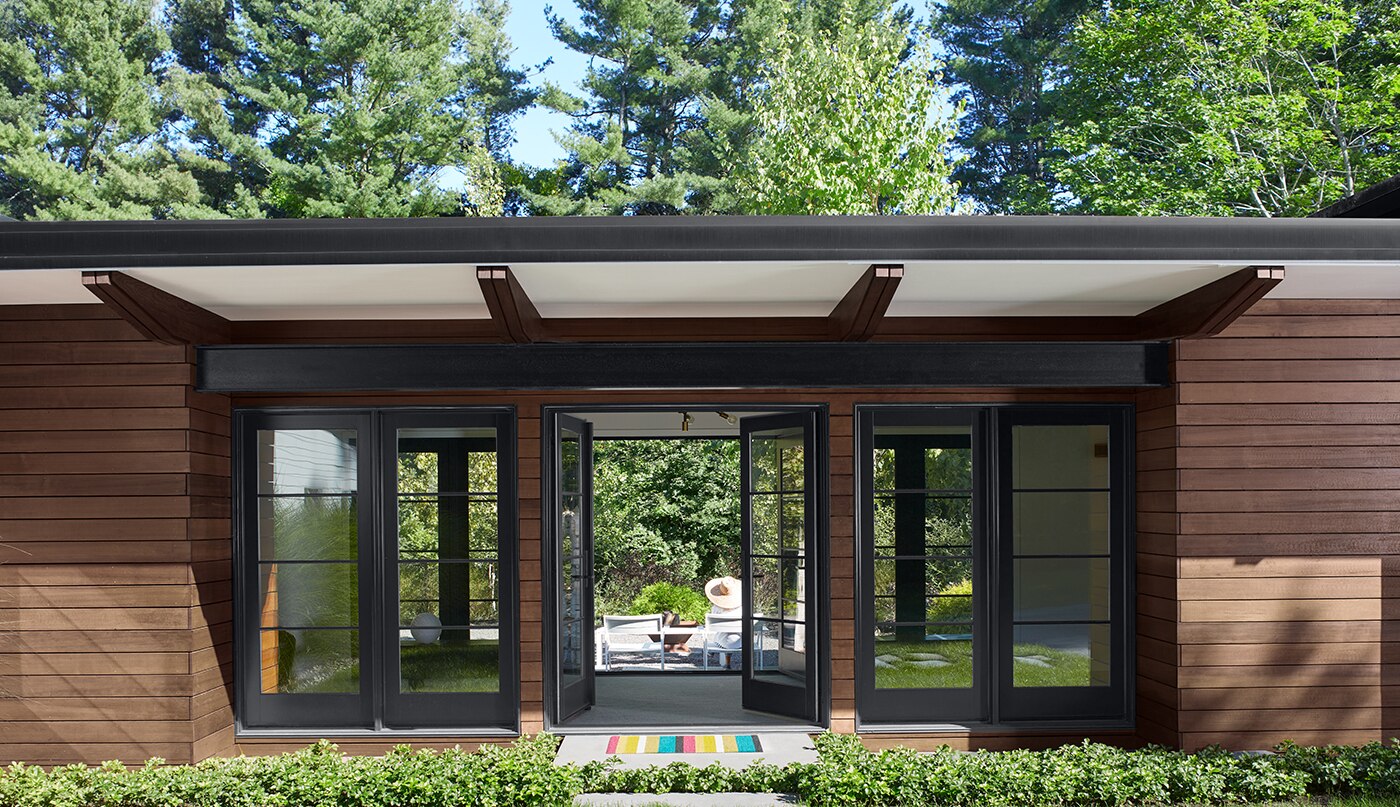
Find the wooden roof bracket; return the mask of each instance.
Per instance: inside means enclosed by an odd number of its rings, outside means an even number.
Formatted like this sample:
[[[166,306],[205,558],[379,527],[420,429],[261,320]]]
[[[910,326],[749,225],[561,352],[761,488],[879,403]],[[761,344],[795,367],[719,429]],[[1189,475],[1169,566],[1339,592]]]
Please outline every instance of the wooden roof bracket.
[[[83,285],[109,308],[148,339],[170,345],[219,344],[230,342],[232,327],[228,320],[199,306],[119,271],[85,271],[82,276]]]
[[[477,278],[492,318],[505,342],[528,343],[542,341],[544,334],[544,321],[509,266],[477,266]]]
[[[832,341],[868,341],[876,333],[903,276],[905,266],[898,264],[874,264],[867,269],[827,317],[828,335]]]
[[[1138,340],[1160,340],[1177,338],[1192,339],[1208,337],[1220,333],[1285,278],[1285,269],[1281,266],[1250,266],[1179,296],[1138,315]]]

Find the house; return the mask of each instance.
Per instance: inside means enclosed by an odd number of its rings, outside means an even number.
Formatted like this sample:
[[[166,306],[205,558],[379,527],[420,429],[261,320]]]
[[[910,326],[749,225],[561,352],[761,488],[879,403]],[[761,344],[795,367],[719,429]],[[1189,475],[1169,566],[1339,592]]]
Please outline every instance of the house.
[[[0,223],[0,758],[42,763],[276,753],[326,736],[353,753],[503,741],[523,733],[634,729],[659,709],[672,728],[753,725],[773,730],[858,732],[872,746],[1036,747],[1081,740],[1255,749],[1278,742],[1359,743],[1400,734],[1400,224],[1366,213],[1390,197],[1380,192],[1331,216],[1297,220],[1038,218],[728,218]],[[691,429],[742,443],[744,520],[742,664],[708,694],[594,671],[589,455],[593,441],[637,430],[671,438]]]

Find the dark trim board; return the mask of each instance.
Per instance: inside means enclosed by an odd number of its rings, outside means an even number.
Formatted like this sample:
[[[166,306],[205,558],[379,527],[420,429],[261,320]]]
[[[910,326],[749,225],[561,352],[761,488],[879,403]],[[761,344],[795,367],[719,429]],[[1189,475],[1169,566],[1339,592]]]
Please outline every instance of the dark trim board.
[[[1180,260],[1246,264],[1359,260],[1394,261],[1400,254],[1400,230],[1388,222],[1359,219],[1265,219],[1067,216],[857,216],[617,217],[334,219],[232,221],[0,222],[0,269],[116,269],[140,267],[451,263],[461,264],[764,261],[828,261],[893,262],[967,260],[1113,261]]]
[[[438,345],[355,346],[204,346],[199,348],[197,389],[204,392],[276,392],[564,389],[685,388],[919,388],[978,387],[1061,388],[1066,387],[1137,388],[1167,386],[1168,344],[1159,342],[1095,343],[959,343],[818,343]]]

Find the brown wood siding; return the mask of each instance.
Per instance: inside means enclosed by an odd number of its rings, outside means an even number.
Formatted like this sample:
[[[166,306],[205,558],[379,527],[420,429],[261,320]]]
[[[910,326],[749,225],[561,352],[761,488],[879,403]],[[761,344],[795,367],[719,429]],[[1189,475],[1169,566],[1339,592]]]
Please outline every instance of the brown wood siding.
[[[1147,393],[1138,400],[1163,399],[1149,431],[1139,431],[1139,634],[1152,633],[1154,657],[1139,670],[1139,726],[1144,737],[1193,749],[1216,743],[1239,749],[1266,748],[1281,741],[1354,743],[1388,739],[1400,732],[1400,542],[1400,386],[1400,306],[1392,300],[1265,300],[1216,338],[1179,342],[1172,369],[1177,385],[1168,393]]]
[[[0,725],[0,762],[15,759],[38,763],[137,761],[156,755],[178,763],[225,752],[232,747],[231,673],[232,651],[229,498],[228,398],[193,391],[193,350],[150,343],[100,305],[0,307]]]

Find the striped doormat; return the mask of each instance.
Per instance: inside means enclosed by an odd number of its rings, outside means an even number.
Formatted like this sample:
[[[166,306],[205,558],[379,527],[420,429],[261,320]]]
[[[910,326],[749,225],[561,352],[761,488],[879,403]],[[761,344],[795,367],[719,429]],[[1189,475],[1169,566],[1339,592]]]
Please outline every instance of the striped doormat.
[[[614,735],[609,738],[606,754],[676,754],[699,753],[757,753],[763,751],[757,735]]]

